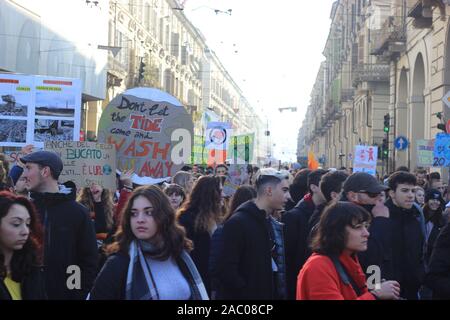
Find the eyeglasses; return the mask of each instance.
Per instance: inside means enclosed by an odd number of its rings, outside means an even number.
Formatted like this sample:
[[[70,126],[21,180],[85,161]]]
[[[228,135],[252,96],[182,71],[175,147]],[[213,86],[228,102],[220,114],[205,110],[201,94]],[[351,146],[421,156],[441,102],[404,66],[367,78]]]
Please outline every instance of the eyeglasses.
[[[362,190],[360,191],[358,191],[358,193],[362,193],[366,194],[371,198],[377,198],[381,193],[382,192],[375,193]]]

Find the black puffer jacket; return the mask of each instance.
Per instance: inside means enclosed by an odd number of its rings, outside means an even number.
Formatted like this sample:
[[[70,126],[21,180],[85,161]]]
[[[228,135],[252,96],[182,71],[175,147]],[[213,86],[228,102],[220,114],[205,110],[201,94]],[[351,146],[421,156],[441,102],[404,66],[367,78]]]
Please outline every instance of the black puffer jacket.
[[[98,257],[94,226],[88,214],[88,209],[70,198],[68,191],[61,188],[60,193],[32,193],[31,196],[38,211],[45,231],[44,252],[44,269],[48,298],[52,300],[56,299],[71,300],[85,299],[92,286],[97,271]],[[68,289],[67,280],[76,273],[68,273],[68,266],[79,266],[81,273],[81,288]],[[69,281],[69,283],[76,283],[76,281]]]
[[[401,291],[401,296],[409,300],[413,300],[418,299],[418,290],[423,283],[425,271],[425,267],[423,259],[424,238],[420,224],[417,218],[420,213],[414,206],[408,210],[395,206],[391,199],[386,202],[386,206],[389,208],[390,218],[392,225],[392,236],[391,240],[392,256],[392,277],[388,278],[390,280],[395,280],[400,283]]]
[[[432,253],[426,277],[426,284],[433,292],[433,299],[450,300],[450,225],[448,222],[445,227],[441,231],[435,242],[433,253]]]
[[[31,267],[30,273],[25,276],[22,280],[20,285],[21,289],[22,300],[46,300],[47,296],[45,286],[44,272],[42,267],[36,267]],[[0,277],[0,300],[13,300],[9,292],[4,283],[4,279]]]
[[[288,299],[295,301],[297,277],[301,268],[309,256],[308,251],[308,237],[310,232],[308,223],[315,209],[315,206],[310,195],[304,197],[293,209],[283,214],[282,219],[284,225],[286,264],[286,275],[288,290]]]
[[[285,280],[283,274],[285,270],[282,262],[284,258],[283,254],[284,250],[282,236],[282,224],[278,223],[272,219],[268,220],[265,211],[259,209],[253,201],[248,201],[240,206],[232,217],[224,224],[223,233],[223,249],[219,257],[217,278],[220,283],[220,287],[223,291],[220,296],[225,299],[235,299],[240,300],[244,299],[265,300],[285,298],[284,290]],[[274,248],[275,259],[277,264],[278,272],[273,272],[272,257],[272,248]]]

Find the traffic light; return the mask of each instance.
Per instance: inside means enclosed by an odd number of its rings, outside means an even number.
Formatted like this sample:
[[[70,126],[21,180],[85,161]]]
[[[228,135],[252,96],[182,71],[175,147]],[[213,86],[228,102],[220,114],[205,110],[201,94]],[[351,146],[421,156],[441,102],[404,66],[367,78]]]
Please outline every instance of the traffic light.
[[[389,153],[389,149],[388,142],[386,138],[384,138],[383,141],[381,149],[382,155],[382,159],[388,159]]]
[[[447,133],[446,125],[442,123],[438,123],[440,124],[437,124],[437,128],[441,130],[446,133]],[[442,121],[443,115],[442,117],[442,112],[437,112],[439,113],[436,113],[437,118]]]
[[[441,130],[446,133],[447,133],[446,126],[445,124],[439,123],[438,125],[437,123],[437,128]]]
[[[138,80],[139,82],[144,79],[144,75],[145,69],[146,64],[141,60],[139,70],[138,76]]]
[[[384,117],[384,131],[385,133],[389,133],[390,125],[390,116],[389,114],[385,114]]]

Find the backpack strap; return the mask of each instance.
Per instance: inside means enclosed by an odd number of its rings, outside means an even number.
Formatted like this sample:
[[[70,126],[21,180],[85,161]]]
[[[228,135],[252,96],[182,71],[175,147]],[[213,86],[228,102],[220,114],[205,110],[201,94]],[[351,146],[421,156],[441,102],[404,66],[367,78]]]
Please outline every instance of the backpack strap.
[[[362,294],[361,290],[356,284],[353,279],[349,276],[347,272],[339,260],[338,257],[334,256],[329,256],[333,263],[343,283],[346,285],[350,284],[358,297]]]

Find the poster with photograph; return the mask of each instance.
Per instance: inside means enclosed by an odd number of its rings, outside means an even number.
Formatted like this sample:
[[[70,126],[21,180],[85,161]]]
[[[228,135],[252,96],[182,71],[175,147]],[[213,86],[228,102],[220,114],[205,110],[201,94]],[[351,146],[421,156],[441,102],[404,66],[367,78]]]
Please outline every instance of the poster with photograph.
[[[34,124],[33,137],[34,142],[38,147],[42,148],[45,141],[78,141],[80,133],[81,105],[81,81],[77,79],[64,78],[40,76],[35,76],[34,81],[34,107],[33,120]]]
[[[33,106],[32,92],[33,88],[33,80],[29,77],[11,74],[0,74],[0,146],[16,147],[23,146],[27,139],[27,134],[33,125],[28,126],[28,115]]]
[[[25,120],[2,119],[0,119],[0,143],[5,145],[9,144],[26,143],[27,121]]]
[[[75,102],[75,96],[71,94],[62,94],[51,92],[44,92],[38,91],[36,93],[36,97],[35,116],[68,117],[74,118],[75,112],[76,107]]]
[[[79,140],[81,111],[81,80],[75,79],[30,75],[10,74],[0,74],[0,146],[13,147],[21,147],[27,144],[32,144],[39,148],[43,148],[45,141]]]
[[[34,129],[34,141],[38,142],[53,141],[72,141],[74,134],[73,130],[74,126],[74,120],[65,120],[43,119],[36,119]]]

